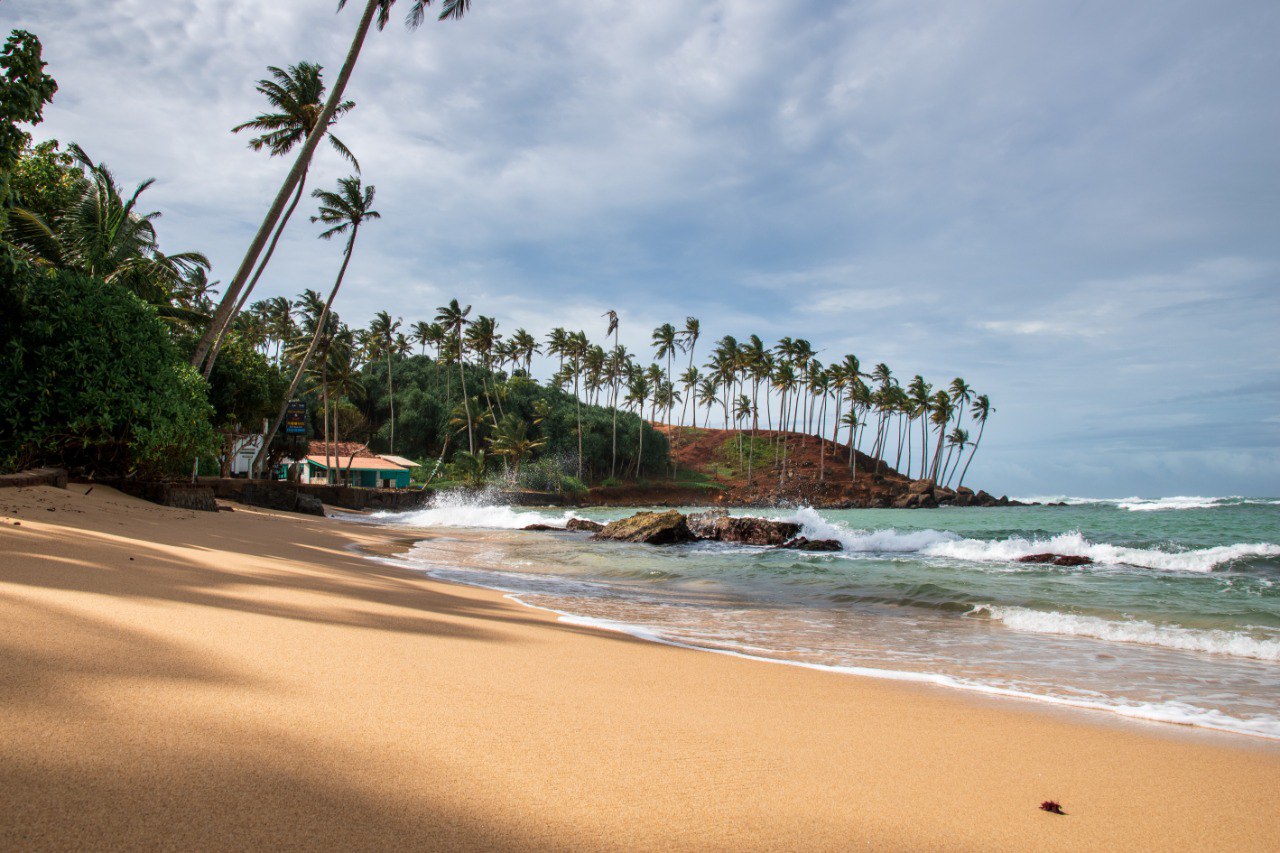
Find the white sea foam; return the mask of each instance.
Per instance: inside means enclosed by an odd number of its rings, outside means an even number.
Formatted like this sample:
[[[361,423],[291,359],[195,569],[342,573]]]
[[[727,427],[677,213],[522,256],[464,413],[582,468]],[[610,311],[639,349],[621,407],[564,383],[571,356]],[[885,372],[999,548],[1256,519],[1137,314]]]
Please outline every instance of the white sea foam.
[[[1015,537],[999,540],[967,539],[950,532],[928,529],[915,531],[879,530],[854,530],[840,523],[829,522],[813,509],[805,506],[788,517],[803,524],[806,537],[817,539],[837,539],[848,553],[915,553],[929,557],[948,558],[973,562],[1014,562],[1023,557],[1043,553],[1090,557],[1096,564],[1121,565],[1171,571],[1206,572],[1237,559],[1255,556],[1280,556],[1280,545],[1265,543],[1244,543],[1178,552],[1132,548],[1088,541],[1079,531],[1059,534],[1047,539]]]
[[[1074,506],[1099,504],[1115,506],[1120,509],[1138,512],[1219,508],[1244,504],[1255,505],[1280,505],[1280,501],[1269,499],[1247,498],[1239,496],[1175,496],[1156,498],[1144,498],[1135,496],[1124,498],[1097,498],[1060,495],[1042,495],[1016,498],[1019,502],[1045,504],[1062,503]]]
[[[1156,511],[1212,508],[1239,503],[1244,499],[1238,497],[1175,496],[1155,499],[1134,498],[1116,503],[1120,508],[1132,511]]]
[[[562,622],[622,633],[646,640],[688,649],[706,651],[760,662],[796,666],[820,671],[900,681],[909,681],[1092,710],[1105,711],[1137,719],[1201,727],[1280,740],[1280,720],[1273,717],[1237,718],[1217,710],[1203,708],[1186,702],[1170,701],[1156,703],[1127,701],[1123,699],[1095,700],[1033,692],[936,673],[907,671],[843,665],[834,665],[788,660],[736,650],[703,646],[672,637],[650,627],[607,619],[581,616],[541,605],[529,604],[516,595],[507,595],[511,600],[529,607],[556,612]]]
[[[400,513],[377,513],[373,517],[383,522],[400,526],[421,527],[503,529],[521,529],[532,524],[546,524],[556,526],[563,526],[576,515],[570,510],[559,513],[522,510],[505,505],[486,503],[483,498],[442,495],[437,497],[433,505],[423,509]]]
[[[1114,621],[1097,617],[1017,607],[978,605],[970,612],[974,615],[985,614],[1009,628],[1026,632],[1088,637],[1101,640],[1155,646],[1186,651],[1194,651],[1267,661],[1280,661],[1280,640],[1256,638],[1242,632],[1157,625],[1143,620]]]

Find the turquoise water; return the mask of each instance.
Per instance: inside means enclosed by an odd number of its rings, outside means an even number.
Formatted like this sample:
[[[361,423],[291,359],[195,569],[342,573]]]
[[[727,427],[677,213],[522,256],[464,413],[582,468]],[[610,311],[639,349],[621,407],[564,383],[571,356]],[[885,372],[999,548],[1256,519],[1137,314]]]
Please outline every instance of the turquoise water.
[[[844,553],[804,553],[708,543],[662,547],[591,541],[583,534],[520,532],[525,523],[560,523],[573,514],[602,521],[630,514],[634,509],[529,512],[500,506],[452,505],[379,518],[380,523],[435,531],[404,558],[439,577],[507,590],[523,601],[585,621],[685,645],[884,677],[905,678],[1112,711],[1126,715],[1280,738],[1280,500],[1188,497],[1148,501],[1073,501],[1070,506],[976,509],[815,511],[811,509],[734,512],[799,520],[810,538],[837,538]],[[1042,552],[1090,556],[1095,564],[1072,568],[1016,562],[1018,556]],[[462,528],[490,529],[481,541],[451,542],[448,532]]]

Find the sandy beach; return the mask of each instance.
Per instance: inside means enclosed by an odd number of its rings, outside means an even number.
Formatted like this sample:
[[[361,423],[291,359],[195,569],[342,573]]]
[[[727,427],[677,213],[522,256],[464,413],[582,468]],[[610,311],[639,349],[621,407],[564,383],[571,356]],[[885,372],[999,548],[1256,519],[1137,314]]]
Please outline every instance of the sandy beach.
[[[1136,721],[924,686],[858,678],[669,647],[563,622],[490,591],[440,583],[361,555],[395,548],[399,533],[368,525],[236,507],[234,512],[197,513],[152,505],[103,487],[0,489],[0,849],[516,848],[565,849],[1093,849],[1280,850],[1280,820],[1274,804],[1280,746],[1267,740]],[[1046,798],[1063,803],[1065,817],[1037,809]]]

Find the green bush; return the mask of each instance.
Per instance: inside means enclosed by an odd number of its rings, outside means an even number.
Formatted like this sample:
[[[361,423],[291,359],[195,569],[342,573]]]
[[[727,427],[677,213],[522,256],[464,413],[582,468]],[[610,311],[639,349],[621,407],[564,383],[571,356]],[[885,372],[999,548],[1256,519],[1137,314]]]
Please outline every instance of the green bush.
[[[131,293],[97,279],[68,272],[40,274],[21,264],[13,274],[6,273],[0,289],[14,296],[15,316],[6,317],[0,337],[0,465],[11,470],[37,464],[59,464],[107,475],[141,474],[151,476],[189,472],[194,457],[216,451],[217,441],[209,423],[213,413],[202,378],[186,364],[156,311]]]
[[[561,482],[560,492],[566,494],[580,494],[588,491],[587,486],[575,476],[565,476]]]

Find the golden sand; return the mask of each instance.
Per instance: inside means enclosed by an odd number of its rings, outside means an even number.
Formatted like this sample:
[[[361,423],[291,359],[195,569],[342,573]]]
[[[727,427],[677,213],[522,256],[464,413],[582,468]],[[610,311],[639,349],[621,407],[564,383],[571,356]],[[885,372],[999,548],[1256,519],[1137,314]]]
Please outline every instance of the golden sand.
[[[1280,850],[1280,746],[1268,741],[1141,722],[923,686],[851,677],[673,648],[565,623],[484,590],[443,584],[361,557],[353,547],[386,548],[396,537],[370,525],[245,509],[215,514],[161,508],[100,487],[0,489],[0,849],[534,848],[623,849]],[[1038,810],[1045,798],[1062,802],[1066,817]]]

